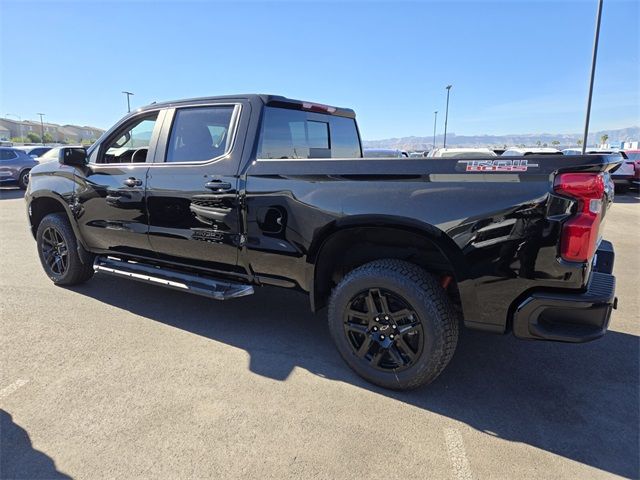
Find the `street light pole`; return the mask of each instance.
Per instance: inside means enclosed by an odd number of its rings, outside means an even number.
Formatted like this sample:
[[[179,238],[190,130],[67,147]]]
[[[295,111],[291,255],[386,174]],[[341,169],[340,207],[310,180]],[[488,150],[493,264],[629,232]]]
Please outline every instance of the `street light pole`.
[[[443,148],[446,148],[447,126],[448,120],[448,118],[449,98],[450,94],[450,90],[452,87],[452,85],[448,85],[447,87],[446,85],[447,94],[446,109],[445,120],[444,137]]]
[[[17,118],[19,122],[19,128],[20,136],[22,140],[22,143],[24,143],[23,129],[22,120],[20,116],[15,114],[7,113],[6,112],[6,116],[9,117],[9,116],[13,116]]]
[[[133,92],[123,91],[121,92],[126,95],[127,99],[127,103],[128,113],[130,112],[130,96],[135,94],[131,93]]]
[[[586,151],[591,109],[596,63],[599,38],[603,0],[599,0],[597,14],[593,49],[590,81],[587,105],[585,125],[582,148],[582,154],[584,155]]]
[[[435,150],[436,146],[436,133],[437,117],[438,111],[435,111],[434,114],[434,122],[433,141],[433,147]]]
[[[40,116],[41,128],[41,141],[42,145],[45,145],[44,138],[44,131],[43,116],[46,114],[42,113],[38,113],[36,114]]]

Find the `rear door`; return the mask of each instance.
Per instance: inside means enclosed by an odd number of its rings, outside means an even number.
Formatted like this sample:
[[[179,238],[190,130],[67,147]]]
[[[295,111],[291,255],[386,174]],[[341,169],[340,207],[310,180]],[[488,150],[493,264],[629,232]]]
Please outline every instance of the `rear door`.
[[[154,256],[148,238],[148,219],[145,196],[149,164],[155,153],[156,145],[165,111],[141,112],[126,120],[92,151],[88,165],[82,169],[77,169],[75,194],[79,211],[78,223],[84,239],[91,249],[142,256]]]
[[[19,169],[18,160],[19,156],[17,152],[9,148],[0,148],[0,182],[16,181],[18,179]]]
[[[249,116],[249,102],[233,102],[191,105],[168,110],[159,145],[148,175],[147,198],[149,217],[149,238],[154,251],[165,261],[183,265],[222,271],[243,270],[236,268],[239,246],[241,242],[238,197],[238,168],[243,145],[235,142],[241,119]]]

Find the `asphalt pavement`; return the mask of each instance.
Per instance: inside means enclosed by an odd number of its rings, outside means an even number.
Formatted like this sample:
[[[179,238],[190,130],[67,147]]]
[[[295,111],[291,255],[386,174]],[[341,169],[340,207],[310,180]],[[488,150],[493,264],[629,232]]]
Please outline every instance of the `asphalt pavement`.
[[[392,392],[368,384],[353,373],[335,351],[326,328],[325,311],[311,314],[306,296],[290,291],[264,287],[248,298],[219,302],[158,287],[97,275],[88,284],[68,289],[55,287],[42,272],[26,218],[21,191],[0,188],[0,478],[99,478],[341,479],[602,478],[639,476],[640,203],[636,193],[617,197],[608,217],[605,235],[615,245],[618,307],[605,338],[583,345],[534,342],[464,330],[455,357],[441,377],[428,387],[405,393]]]

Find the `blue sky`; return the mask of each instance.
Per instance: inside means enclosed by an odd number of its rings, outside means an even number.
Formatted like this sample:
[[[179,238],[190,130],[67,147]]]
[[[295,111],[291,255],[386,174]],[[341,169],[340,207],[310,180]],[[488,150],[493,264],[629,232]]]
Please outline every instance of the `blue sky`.
[[[457,134],[558,133],[582,131],[583,125],[597,0],[552,1],[340,2],[180,2],[176,1],[44,2],[1,0],[0,5],[0,116],[11,113],[35,120],[37,111],[46,113],[45,120],[57,123],[76,123],[108,128],[127,111],[123,90],[133,91],[132,107],[168,99],[234,93],[263,92],[355,108],[364,139],[432,134],[434,110],[440,110],[438,132],[443,130],[446,85],[452,83],[448,130]],[[638,27],[639,1],[605,0],[592,115],[592,131],[640,125],[640,41]]]

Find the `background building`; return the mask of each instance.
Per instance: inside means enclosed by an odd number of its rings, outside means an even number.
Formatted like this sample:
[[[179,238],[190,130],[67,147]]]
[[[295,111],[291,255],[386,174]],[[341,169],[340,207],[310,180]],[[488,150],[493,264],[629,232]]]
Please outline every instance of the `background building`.
[[[33,141],[28,139],[29,133],[35,134],[40,139],[44,129],[45,139],[52,143],[65,143],[69,144],[92,143],[105,131],[91,126],[61,125],[45,122],[41,125],[40,121],[35,121],[27,120],[21,121],[5,118],[0,118],[0,139],[7,140],[22,141],[28,143],[33,143]]]

